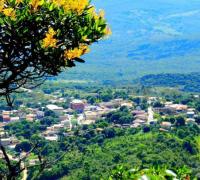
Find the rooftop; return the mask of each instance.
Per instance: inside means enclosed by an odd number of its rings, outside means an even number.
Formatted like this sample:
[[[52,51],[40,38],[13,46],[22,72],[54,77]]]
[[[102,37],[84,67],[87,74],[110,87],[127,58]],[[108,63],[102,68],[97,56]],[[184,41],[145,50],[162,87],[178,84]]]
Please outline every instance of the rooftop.
[[[60,107],[56,105],[50,104],[46,106],[49,110],[63,110],[63,107]]]

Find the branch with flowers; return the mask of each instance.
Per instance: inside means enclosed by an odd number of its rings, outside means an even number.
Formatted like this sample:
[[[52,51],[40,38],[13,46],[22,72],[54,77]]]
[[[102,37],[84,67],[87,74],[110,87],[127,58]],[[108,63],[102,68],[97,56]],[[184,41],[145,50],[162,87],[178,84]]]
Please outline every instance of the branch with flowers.
[[[10,106],[12,103],[9,96],[13,92],[17,92],[22,87],[30,88],[42,83],[48,76],[56,76],[66,68],[70,68],[75,66],[75,62],[84,62],[81,58],[81,56],[89,52],[89,46],[93,43],[111,34],[104,17],[104,13],[101,9],[98,13],[93,5],[91,5],[89,0],[1,0],[0,3],[0,96],[5,96]]]

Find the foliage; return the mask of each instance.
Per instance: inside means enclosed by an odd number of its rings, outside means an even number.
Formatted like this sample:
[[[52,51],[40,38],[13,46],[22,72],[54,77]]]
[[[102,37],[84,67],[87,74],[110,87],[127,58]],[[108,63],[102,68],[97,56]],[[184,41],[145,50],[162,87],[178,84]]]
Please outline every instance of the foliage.
[[[152,74],[143,76],[140,80],[141,85],[147,86],[151,86],[170,87],[174,87],[179,86],[181,90],[191,92],[200,92],[199,86],[200,84],[200,74],[198,73],[191,73],[189,74]]]
[[[14,91],[25,85],[29,87],[35,86],[36,83],[40,83],[48,76],[58,75],[63,69],[63,68],[75,66],[74,61],[83,62],[80,58],[81,56],[89,51],[89,45],[97,41],[106,35],[110,34],[110,31],[106,24],[103,11],[101,11],[98,14],[88,0],[78,1],[80,0],[52,0],[48,1],[42,0],[1,0],[0,5],[0,69],[0,95],[6,95],[9,99],[8,95]]]
[[[114,180],[115,178],[111,175],[114,169],[115,177],[123,176],[126,177],[132,174],[131,178],[143,172],[145,168],[150,170],[145,172],[152,177],[156,178],[160,177],[164,178],[166,174],[163,170],[170,169],[176,173],[178,178],[189,175],[192,177],[196,176],[198,172],[199,162],[199,158],[198,156],[199,152],[195,143],[193,143],[193,138],[199,134],[199,131],[189,137],[179,138],[175,131],[170,134],[156,132],[142,133],[141,131],[131,134],[129,130],[123,129],[124,133],[121,136],[117,134],[118,129],[115,129],[116,133],[115,136],[109,137],[103,136],[103,140],[101,142],[96,138],[101,136],[100,134],[95,131],[91,125],[87,131],[90,135],[86,142],[84,132],[79,132],[79,135],[75,137],[77,147],[71,151],[67,152],[63,159],[54,165],[51,169],[51,171],[47,170],[37,179],[47,179],[52,178],[56,179],[62,177],[65,179],[84,179],[88,177],[91,179],[108,179],[110,175]],[[135,167],[137,174],[127,171],[124,175],[115,170],[116,167],[123,165],[126,170],[131,169]],[[197,150],[195,151],[189,151],[185,146],[185,142],[189,142],[192,148]],[[185,127],[187,131],[192,133],[194,130],[193,128]],[[30,178],[35,172],[31,171]],[[94,132],[91,132],[92,128]],[[49,156],[54,154],[48,154]]]
[[[128,170],[124,167],[122,166],[118,166],[113,170],[111,176],[110,174],[109,180],[118,180],[137,179],[148,179],[163,180],[179,178],[182,179],[190,179],[190,175],[191,173],[189,169],[187,167],[183,166],[183,167],[176,170],[175,172],[171,170],[165,169],[167,168],[152,167],[149,169],[143,169],[135,168]]]
[[[133,120],[133,116],[129,110],[125,107],[121,107],[118,111],[108,113],[106,116],[107,121],[111,123],[112,121],[112,123],[121,124],[128,124],[132,122]]]

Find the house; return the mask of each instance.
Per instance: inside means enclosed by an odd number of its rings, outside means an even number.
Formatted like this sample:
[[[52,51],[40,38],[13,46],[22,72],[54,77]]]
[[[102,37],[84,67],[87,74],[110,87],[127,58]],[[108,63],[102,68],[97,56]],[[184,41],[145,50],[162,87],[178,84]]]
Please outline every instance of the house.
[[[193,111],[189,111],[186,113],[188,118],[194,118],[195,114],[195,112]]]
[[[58,139],[58,135],[53,135],[51,136],[45,136],[45,139],[51,141],[57,141]]]
[[[70,120],[69,119],[69,115],[62,115],[64,116],[59,116],[60,121]]]
[[[64,110],[64,108],[63,107],[59,107],[59,106],[52,104],[50,104],[46,106],[47,108],[48,109],[54,112],[58,115],[62,115]]]
[[[134,116],[135,119],[140,119],[146,121],[147,121],[148,117],[147,114],[145,114],[141,115],[143,114]]]
[[[133,111],[132,112],[133,116],[140,115],[144,115],[146,112],[142,110],[135,110]]]
[[[7,136],[5,131],[0,131],[0,138],[6,138],[6,136]]]
[[[52,127],[55,132],[59,132],[60,130],[60,129],[64,128],[64,124],[60,124],[62,123],[58,124],[54,124]]]
[[[194,118],[187,118],[186,121],[187,124],[196,124],[196,122]]]
[[[86,111],[84,114],[85,116],[86,121],[87,120],[91,120],[95,121],[102,116],[97,112],[90,111]]]
[[[36,114],[27,114],[26,117],[27,122],[28,121],[32,121],[36,119]]]
[[[133,107],[133,103],[129,102],[123,102],[121,105],[121,107],[126,106],[124,107],[131,108]]]
[[[1,138],[0,141],[2,145],[6,147],[7,145],[7,147],[10,146],[15,146],[19,141],[14,137],[10,137],[8,138]]]
[[[70,108],[66,109],[63,111],[63,112],[69,115],[72,115],[74,112],[74,110]]]
[[[137,119],[133,121],[133,124],[140,124],[141,125],[146,123],[146,120],[138,119]]]
[[[112,100],[108,102],[105,102],[99,103],[99,106],[105,108],[109,108],[110,109],[115,108],[121,106],[121,102],[120,104],[121,101],[117,100]]]
[[[163,128],[159,128],[159,131],[164,132],[170,132],[168,130]]]
[[[74,99],[70,104],[70,108],[80,113],[82,113],[84,111],[85,105],[85,104],[82,100]]]
[[[172,125],[171,122],[168,122],[165,121],[161,122],[160,126],[161,124],[161,128],[167,129],[171,129]]]
[[[86,106],[84,110],[87,111],[97,111],[98,107],[99,106],[93,106],[90,105]]]
[[[188,107],[187,105],[179,104],[173,104],[165,106],[177,112],[178,113],[183,113],[187,111]]]
[[[164,106],[166,107],[159,107],[153,108],[153,111],[160,114],[164,114],[171,115],[176,114],[176,110],[175,109],[168,106]]]
[[[37,119],[40,119],[44,117],[45,115],[46,114],[42,111],[37,111],[36,114]]]
[[[10,115],[4,115],[2,116],[3,122],[7,123],[10,122]]]
[[[21,119],[19,117],[10,117],[10,120],[11,122],[18,121]]]
[[[135,128],[139,127],[140,126],[142,125],[138,123],[135,123],[130,126],[130,127]]]
[[[64,127],[68,129],[71,129],[72,127],[71,121],[69,120],[63,120],[65,121],[61,121],[61,125],[62,123]]]

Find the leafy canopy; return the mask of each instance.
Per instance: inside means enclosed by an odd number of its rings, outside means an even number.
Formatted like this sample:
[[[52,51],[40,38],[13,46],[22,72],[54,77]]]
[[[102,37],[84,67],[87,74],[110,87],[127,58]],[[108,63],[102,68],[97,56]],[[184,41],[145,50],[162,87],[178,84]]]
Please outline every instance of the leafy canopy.
[[[93,43],[110,34],[111,32],[107,26],[103,11],[102,10],[97,13],[95,9],[88,0],[1,0],[0,3],[0,95],[4,95],[7,96],[21,87],[32,87],[33,85],[41,83],[45,78],[45,77],[57,75],[65,68],[75,66],[74,61],[85,62],[80,57],[89,51],[89,46]]]

